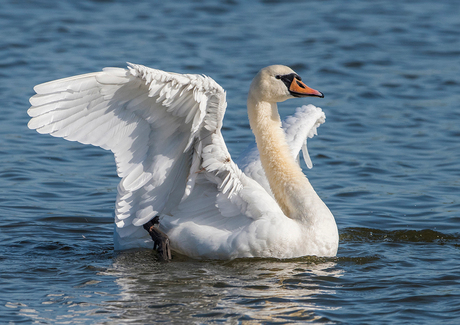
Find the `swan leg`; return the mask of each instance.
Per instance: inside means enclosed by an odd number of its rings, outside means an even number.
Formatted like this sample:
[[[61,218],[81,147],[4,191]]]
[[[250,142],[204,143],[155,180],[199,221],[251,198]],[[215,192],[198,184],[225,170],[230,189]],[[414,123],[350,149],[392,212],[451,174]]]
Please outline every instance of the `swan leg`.
[[[155,226],[159,224],[159,216],[157,216],[142,226],[148,231],[151,237],[154,242],[154,249],[159,253],[160,257],[163,261],[167,261],[171,260],[170,242],[168,237],[165,233],[161,231]]]

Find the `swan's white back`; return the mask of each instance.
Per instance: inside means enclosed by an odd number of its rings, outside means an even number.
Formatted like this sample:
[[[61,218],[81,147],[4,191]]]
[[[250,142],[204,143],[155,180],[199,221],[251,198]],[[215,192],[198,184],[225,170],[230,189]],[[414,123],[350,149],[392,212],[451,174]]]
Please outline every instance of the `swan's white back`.
[[[336,254],[338,242],[337,229],[315,231],[315,224],[306,225],[285,216],[271,192],[259,159],[257,149],[249,150],[247,156],[240,159],[240,167],[232,161],[221,133],[222,122],[226,106],[225,91],[210,77],[198,75],[180,75],[131,64],[128,69],[107,68],[102,71],[49,82],[35,87],[36,95],[30,99],[32,106],[28,112],[31,117],[29,127],[39,132],[111,150],[115,156],[118,174],[122,179],[119,185],[115,211],[115,249],[123,249],[154,246],[142,225],[159,214],[162,229],[168,234],[173,249],[193,257],[228,258],[262,256],[283,258],[307,255],[332,256]],[[283,125],[293,158],[297,157],[301,148],[308,164],[306,139],[316,134],[316,129],[324,120],[324,113],[318,108],[311,105],[299,108],[294,116],[287,119]]]

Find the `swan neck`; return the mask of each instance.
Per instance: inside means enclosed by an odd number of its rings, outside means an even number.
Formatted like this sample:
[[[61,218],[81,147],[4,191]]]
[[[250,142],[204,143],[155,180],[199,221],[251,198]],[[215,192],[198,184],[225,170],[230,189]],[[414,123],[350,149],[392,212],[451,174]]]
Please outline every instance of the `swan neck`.
[[[249,97],[248,102],[248,113],[250,124],[256,139],[262,165],[268,180],[271,189],[276,201],[286,216],[295,219],[303,219],[309,214],[308,209],[308,204],[304,199],[316,195],[308,180],[302,171],[300,167],[291,153],[285,137],[285,133],[281,127],[281,122],[276,103],[272,103],[264,101],[259,101]]]

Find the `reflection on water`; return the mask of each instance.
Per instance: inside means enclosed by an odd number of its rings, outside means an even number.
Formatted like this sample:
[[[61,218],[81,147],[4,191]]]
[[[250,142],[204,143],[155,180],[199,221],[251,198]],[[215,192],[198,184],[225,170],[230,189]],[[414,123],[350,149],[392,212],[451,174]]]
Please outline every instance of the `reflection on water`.
[[[306,321],[318,318],[316,311],[341,308],[337,306],[327,306],[317,302],[320,295],[322,299],[336,294],[337,279],[343,275],[344,271],[336,267],[335,259],[322,259],[314,257],[308,257],[291,260],[259,259],[240,259],[232,261],[198,261],[175,255],[173,263],[156,263],[152,251],[133,251],[122,253],[116,257],[113,266],[107,273],[116,277],[116,282],[120,288],[120,299],[109,307],[111,312],[118,313],[121,321],[134,321],[140,317],[146,321],[177,321],[189,319],[211,319],[215,321],[233,319],[243,321],[248,320],[271,321],[291,320]]]

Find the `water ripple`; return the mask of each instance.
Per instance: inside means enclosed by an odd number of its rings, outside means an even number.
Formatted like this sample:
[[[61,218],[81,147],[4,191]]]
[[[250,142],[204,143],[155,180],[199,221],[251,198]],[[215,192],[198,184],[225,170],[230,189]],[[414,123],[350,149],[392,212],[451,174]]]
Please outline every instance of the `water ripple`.
[[[13,323],[178,323],[304,323],[359,324],[363,323],[412,324],[456,324],[460,318],[459,274],[460,248],[459,238],[460,204],[458,197],[460,161],[459,62],[459,2],[405,1],[393,6],[381,1],[224,1],[218,5],[210,0],[171,2],[92,0],[51,2],[38,0],[29,2],[3,1],[0,16],[1,111],[0,122],[0,207],[0,290],[4,295],[0,307],[1,320]],[[106,66],[124,67],[126,60],[170,71],[209,74],[227,90],[228,108],[222,131],[234,158],[253,140],[246,115],[246,90],[255,73],[263,66],[278,63],[290,65],[313,87],[325,92],[325,98],[281,103],[281,114],[292,114],[294,107],[310,102],[323,108],[328,121],[318,129],[319,135],[308,142],[314,168],[305,171],[315,189],[333,211],[340,229],[340,248],[336,258],[305,257],[294,259],[241,259],[230,261],[197,261],[175,254],[172,263],[159,263],[152,251],[115,252],[112,247],[113,213],[118,179],[112,153],[36,133],[27,129],[27,108],[33,85],[50,80],[98,70]]]

